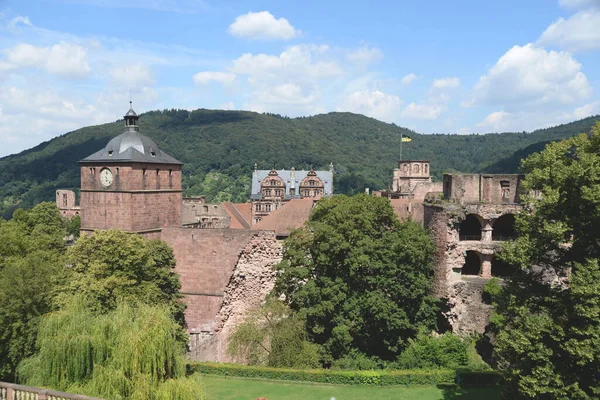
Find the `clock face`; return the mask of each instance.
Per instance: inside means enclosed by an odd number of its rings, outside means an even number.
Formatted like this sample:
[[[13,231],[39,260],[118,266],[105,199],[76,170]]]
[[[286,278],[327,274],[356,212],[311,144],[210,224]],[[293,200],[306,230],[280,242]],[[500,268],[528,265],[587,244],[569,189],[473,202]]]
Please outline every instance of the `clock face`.
[[[100,174],[100,183],[105,187],[107,187],[111,185],[113,181],[113,177],[112,172],[108,169],[103,169]]]

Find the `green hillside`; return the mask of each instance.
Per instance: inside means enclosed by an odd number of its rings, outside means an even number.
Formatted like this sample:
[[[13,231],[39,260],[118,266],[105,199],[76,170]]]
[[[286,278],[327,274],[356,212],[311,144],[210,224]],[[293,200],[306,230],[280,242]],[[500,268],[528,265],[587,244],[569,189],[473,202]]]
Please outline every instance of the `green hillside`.
[[[387,187],[399,155],[400,133],[410,135],[414,141],[404,146],[404,158],[431,160],[431,172],[438,178],[446,171],[476,172],[492,169],[496,172],[513,172],[515,164],[502,160],[511,158],[516,152],[536,143],[565,138],[589,130],[597,117],[530,133],[511,133],[476,135],[422,135],[400,127],[360,115],[348,113],[330,113],[311,117],[287,118],[276,115],[239,111],[200,110],[191,112],[183,110],[152,111],[141,115],[140,128],[143,133],[153,138],[161,148],[185,164],[183,182],[186,195],[205,194],[209,201],[245,201],[249,195],[250,174],[255,163],[261,168],[327,168],[331,161],[335,166],[335,189],[337,193],[355,193],[367,187],[378,189]],[[41,144],[27,151],[0,159],[0,215],[7,215],[18,205],[27,207],[44,200],[52,200],[56,188],[79,188],[78,161],[100,149],[112,138],[124,130],[123,120],[112,123],[82,128]]]

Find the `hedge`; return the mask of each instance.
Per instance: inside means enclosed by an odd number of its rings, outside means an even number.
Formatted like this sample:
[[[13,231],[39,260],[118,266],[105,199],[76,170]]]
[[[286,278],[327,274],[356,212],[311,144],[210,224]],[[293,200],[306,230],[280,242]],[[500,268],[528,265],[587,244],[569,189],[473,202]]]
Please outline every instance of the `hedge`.
[[[222,376],[234,376],[239,377],[294,381],[300,381],[335,384],[384,386],[395,385],[425,385],[454,384],[456,380],[456,370],[410,370],[390,371],[386,370],[358,371],[332,370],[325,369],[303,370],[262,367],[216,363],[193,362],[188,364],[188,372]]]

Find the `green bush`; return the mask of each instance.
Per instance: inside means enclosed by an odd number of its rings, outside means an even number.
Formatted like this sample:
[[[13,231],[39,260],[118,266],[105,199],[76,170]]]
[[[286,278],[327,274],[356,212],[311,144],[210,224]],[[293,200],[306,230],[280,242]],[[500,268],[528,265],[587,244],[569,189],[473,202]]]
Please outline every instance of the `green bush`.
[[[499,279],[494,277],[489,280],[483,287],[483,301],[489,304],[491,304],[494,300],[502,291],[502,287]]]
[[[471,344],[470,340],[449,333],[438,336],[433,336],[424,334],[420,334],[414,339],[409,339],[409,346],[401,353],[395,366],[400,369],[421,369],[444,368],[456,369],[457,368],[469,366],[469,347]]]
[[[357,350],[353,349],[350,353],[343,357],[339,359],[334,361],[331,366],[332,369],[343,370],[374,370],[385,369],[385,363],[378,358],[373,356],[371,357],[365,355]]]
[[[398,371],[382,370],[360,371],[346,371],[322,369],[304,370],[286,369],[228,364],[192,362],[188,364],[188,373],[199,373],[211,375],[281,380],[336,384],[386,386],[391,385],[423,385],[454,384],[456,379],[456,371],[444,369],[432,370],[418,370]]]

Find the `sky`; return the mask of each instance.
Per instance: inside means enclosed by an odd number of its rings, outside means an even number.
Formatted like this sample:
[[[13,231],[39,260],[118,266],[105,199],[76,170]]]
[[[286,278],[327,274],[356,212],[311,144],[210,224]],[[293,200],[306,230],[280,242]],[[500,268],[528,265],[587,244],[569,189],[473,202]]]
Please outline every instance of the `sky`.
[[[139,0],[0,0],[0,157],[16,153],[80,127],[114,121],[122,117],[129,107],[130,92],[136,112],[170,108],[250,110],[296,117],[336,111],[350,111],[409,128],[421,133],[455,133],[460,134],[533,130],[600,114],[600,0],[499,0],[344,1]]]

